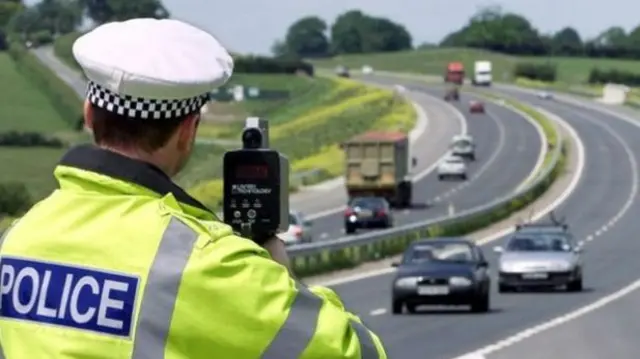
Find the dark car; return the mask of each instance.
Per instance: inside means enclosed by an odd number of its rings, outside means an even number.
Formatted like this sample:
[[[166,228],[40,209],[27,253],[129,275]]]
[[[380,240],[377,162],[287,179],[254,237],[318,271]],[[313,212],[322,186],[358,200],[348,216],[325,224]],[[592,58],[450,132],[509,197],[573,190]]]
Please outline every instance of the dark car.
[[[335,71],[337,76],[341,77],[348,78],[350,77],[350,73],[348,68],[345,66],[338,66]]]
[[[393,226],[393,220],[390,205],[386,199],[381,197],[356,197],[350,201],[347,208],[344,213],[345,231],[348,234],[355,233],[358,229],[371,228],[389,228]]]
[[[414,313],[419,305],[450,305],[454,306],[469,305],[473,312],[488,312],[490,305],[490,291],[491,281],[488,271],[489,266],[481,249],[472,242],[461,238],[438,238],[415,242],[405,251],[401,262],[391,264],[398,269],[392,284],[392,314],[401,314],[405,306],[410,313]]]

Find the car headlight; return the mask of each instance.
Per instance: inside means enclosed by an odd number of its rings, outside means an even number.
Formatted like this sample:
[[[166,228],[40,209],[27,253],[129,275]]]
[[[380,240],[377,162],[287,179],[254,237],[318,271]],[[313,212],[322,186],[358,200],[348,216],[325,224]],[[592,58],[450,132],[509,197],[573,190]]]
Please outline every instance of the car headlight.
[[[417,286],[418,278],[416,277],[403,277],[405,278],[400,278],[395,281],[395,286],[399,287],[408,288],[412,288]]]
[[[469,279],[464,277],[451,277],[449,280],[449,284],[453,286],[470,286],[472,283],[473,282]]]
[[[513,263],[500,263],[500,271],[503,272],[516,272],[517,270],[517,266],[512,264]]]

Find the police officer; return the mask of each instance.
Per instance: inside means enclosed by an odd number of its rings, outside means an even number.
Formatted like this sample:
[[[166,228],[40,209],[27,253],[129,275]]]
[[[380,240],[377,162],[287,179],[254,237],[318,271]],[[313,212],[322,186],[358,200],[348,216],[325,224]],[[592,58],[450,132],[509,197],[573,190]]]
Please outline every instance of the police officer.
[[[232,234],[230,227],[220,222],[213,213],[170,180],[187,162],[193,147],[202,108],[212,90],[226,82],[232,74],[233,62],[226,50],[209,34],[177,20],[137,19],[103,25],[76,40],[72,50],[90,82],[84,110],[85,124],[92,132],[96,144],[73,148],[62,158],[54,173],[60,187],[10,227],[0,245],[0,342],[5,359],[74,358],[190,359],[231,358],[235,359],[254,358],[274,359],[387,358],[380,340],[344,308],[336,294],[326,287],[307,287],[293,279],[288,270],[286,252],[281,241],[275,238],[262,246]]]

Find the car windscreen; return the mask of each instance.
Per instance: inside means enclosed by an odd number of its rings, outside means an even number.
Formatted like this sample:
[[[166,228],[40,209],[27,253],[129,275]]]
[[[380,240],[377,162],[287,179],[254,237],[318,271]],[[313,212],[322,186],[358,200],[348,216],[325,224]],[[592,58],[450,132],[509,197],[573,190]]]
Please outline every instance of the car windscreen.
[[[452,146],[457,147],[468,147],[472,145],[472,142],[468,140],[464,139],[466,140],[457,140],[452,143]]]
[[[572,250],[571,242],[567,236],[563,234],[545,233],[532,233],[530,234],[519,234],[511,238],[508,243],[506,249],[507,251],[528,252],[567,252]]]
[[[464,162],[462,158],[455,157],[451,157],[446,160],[447,163],[462,163]]]
[[[416,245],[410,248],[405,254],[403,258],[403,263],[408,264],[417,264],[427,262],[432,262],[436,261],[441,262],[471,262],[476,260],[473,250],[468,244],[462,243],[438,243],[434,242],[434,243]]]
[[[385,200],[380,198],[376,198],[372,197],[373,198],[357,198],[351,201],[350,204],[351,207],[354,208],[356,207],[370,209],[379,209],[384,208],[385,204]]]

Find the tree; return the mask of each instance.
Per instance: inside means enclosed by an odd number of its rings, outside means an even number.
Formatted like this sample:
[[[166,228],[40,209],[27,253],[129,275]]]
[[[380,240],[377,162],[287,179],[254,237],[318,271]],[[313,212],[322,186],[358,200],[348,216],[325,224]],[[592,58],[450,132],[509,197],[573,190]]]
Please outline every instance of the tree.
[[[329,51],[329,41],[326,34],[327,30],[327,25],[325,21],[318,17],[314,16],[309,16],[301,19],[292,24],[288,30],[285,38],[286,50],[301,57],[323,57],[328,55]]]
[[[170,15],[168,11],[159,0],[81,0],[81,3],[87,14],[94,22],[101,24],[112,21],[121,21],[133,18],[141,17],[162,18],[168,18]]]
[[[82,8],[80,4],[77,0],[43,0],[34,7],[39,17],[39,24],[42,28],[47,30],[54,34],[65,34],[73,31],[82,23]]]
[[[275,57],[279,57],[286,56],[289,54],[289,50],[286,43],[284,41],[280,40],[276,40],[272,46],[271,48],[271,52]]]
[[[566,55],[573,56],[582,54],[584,49],[584,45],[582,40],[579,34],[574,28],[570,27],[566,27],[559,31],[552,37],[551,41],[552,53],[558,55]]]
[[[20,1],[14,1],[0,0],[0,30],[4,30],[10,22],[11,19],[18,13],[24,9],[24,4]]]
[[[547,53],[545,42],[538,32],[527,19],[519,15],[511,13],[503,13],[500,7],[488,7],[479,10],[463,28],[448,35],[441,41],[441,46],[452,47],[472,47],[514,54],[533,55],[539,55]]]
[[[358,10],[352,10],[340,15],[336,20],[331,28],[331,38],[332,52],[339,54],[348,53],[359,53],[386,52],[406,50],[412,48],[412,37],[405,27],[390,20],[385,18],[371,17]]]

